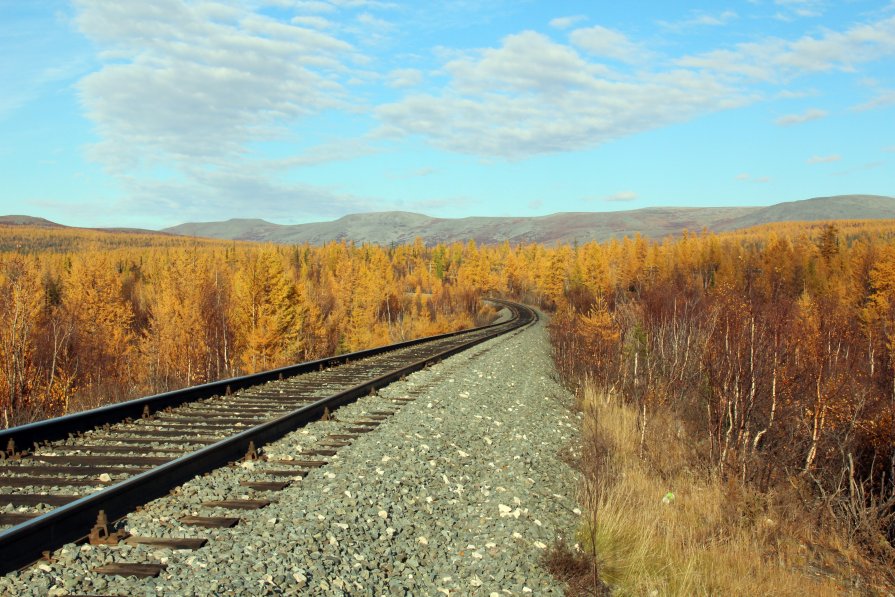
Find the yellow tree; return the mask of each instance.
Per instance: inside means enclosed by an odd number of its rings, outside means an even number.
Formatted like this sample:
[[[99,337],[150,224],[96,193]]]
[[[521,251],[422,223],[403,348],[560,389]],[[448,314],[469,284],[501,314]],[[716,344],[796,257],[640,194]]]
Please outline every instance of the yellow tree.
[[[0,351],[0,386],[3,392],[2,405],[4,427],[19,422],[21,409],[25,407],[38,381],[39,373],[34,362],[34,338],[40,312],[42,294],[38,281],[37,273],[32,263],[17,256],[0,265]]]
[[[241,350],[241,362],[246,372],[255,372],[286,364],[295,358],[295,341],[298,331],[296,324],[295,288],[286,274],[281,255],[271,246],[260,250],[248,252],[241,260],[235,276],[232,306],[232,318]]]
[[[65,289],[63,303],[74,324],[73,351],[77,356],[77,368],[84,387],[95,387],[104,386],[111,391],[119,386],[119,381],[131,385],[135,376],[130,375],[134,336],[131,327],[133,316],[131,305],[122,298],[121,283],[116,265],[108,253],[87,252],[74,256]]]
[[[145,351],[150,360],[149,364],[162,389],[167,389],[174,385],[192,385],[207,381],[207,339],[206,320],[203,316],[203,304],[211,286],[206,278],[210,275],[208,255],[191,252],[176,254],[159,262],[150,291],[150,319],[145,341],[148,345]]]
[[[862,314],[864,320],[868,325],[879,328],[878,336],[885,338],[889,370],[892,376],[891,395],[895,403],[895,246],[887,245],[880,253],[879,257],[870,272],[871,295],[869,303]],[[870,331],[871,338],[874,332]]]

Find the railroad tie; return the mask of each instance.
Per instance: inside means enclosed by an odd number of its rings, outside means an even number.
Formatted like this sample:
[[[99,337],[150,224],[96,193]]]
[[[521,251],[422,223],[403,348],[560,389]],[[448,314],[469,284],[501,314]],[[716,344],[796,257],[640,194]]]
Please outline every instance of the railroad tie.
[[[62,474],[70,476],[97,476],[104,473],[111,474],[117,474],[136,475],[150,469],[150,467],[133,467],[117,468],[98,466],[57,466],[53,465],[33,466],[17,466],[3,467],[0,464],[0,474],[48,475],[57,474]]]
[[[33,494],[0,494],[0,506],[5,505],[11,505],[15,507],[24,506],[33,506],[43,504],[55,507],[62,506],[80,499],[82,495],[55,495]]]
[[[196,526],[206,528],[231,528],[235,526],[240,522],[240,518],[228,517],[212,517],[190,516],[185,516],[178,519],[181,524],[189,526]]]
[[[308,474],[309,470],[303,470],[300,469],[296,470],[264,470],[258,471],[267,475],[277,477],[284,477],[303,478]]]
[[[106,575],[131,576],[142,578],[157,577],[167,566],[160,563],[113,563],[93,568],[93,572]]]
[[[26,487],[30,486],[53,487],[74,486],[95,487],[101,486],[109,484],[103,482],[98,479],[92,479],[57,477],[42,477],[24,476],[22,477],[0,477],[0,487]]]
[[[35,518],[41,514],[39,513],[25,512],[2,512],[0,515],[0,525],[6,526],[10,526],[19,524]]]
[[[233,499],[231,500],[223,500],[207,501],[202,503],[202,506],[207,507],[216,507],[228,509],[236,509],[251,510],[264,508],[272,502],[268,500],[244,499]]]
[[[349,441],[345,441],[325,439],[317,443],[317,445],[324,448],[340,448],[349,446],[352,443]]]
[[[269,464],[299,466],[309,468],[319,468],[327,464],[327,461],[319,460],[287,460],[271,460],[267,461]]]
[[[260,491],[280,491],[286,488],[291,483],[287,482],[279,482],[257,481],[240,481],[239,485],[245,487]]]
[[[325,449],[327,448],[317,449],[310,449],[301,453],[313,456],[334,456],[337,454],[337,450],[333,449]]]
[[[123,542],[129,545],[145,545],[179,550],[183,549],[188,550],[195,550],[204,546],[207,542],[207,538],[164,538],[140,536],[132,536],[126,538]]]

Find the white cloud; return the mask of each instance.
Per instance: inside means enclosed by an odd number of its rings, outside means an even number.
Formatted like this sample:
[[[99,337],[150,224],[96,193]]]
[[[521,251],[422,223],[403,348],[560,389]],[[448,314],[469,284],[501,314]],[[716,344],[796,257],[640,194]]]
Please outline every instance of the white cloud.
[[[813,156],[807,160],[807,164],[817,164],[830,163],[837,162],[841,160],[841,156],[837,154],[826,156]]]
[[[689,17],[679,21],[658,21],[658,24],[664,28],[676,32],[680,32],[694,27],[709,26],[723,26],[739,18],[739,16],[735,11],[728,10],[718,13],[708,13],[701,11],[693,11]]]
[[[337,189],[299,183],[288,183],[272,179],[263,172],[243,168],[239,171],[211,171],[198,168],[182,179],[167,180],[127,177],[121,180],[128,193],[127,198],[115,206],[116,210],[132,214],[144,214],[155,217],[162,211],[176,212],[180,222],[208,218],[208,214],[221,214],[217,217],[258,217],[283,221],[304,217],[340,216],[347,212],[369,211],[377,205],[382,206],[382,202],[355,196]],[[161,204],[166,208],[160,211]]]
[[[575,15],[573,16],[558,17],[549,21],[549,25],[554,28],[561,29],[566,29],[580,22],[587,20],[587,17],[583,15]]]
[[[624,62],[636,62],[641,60],[649,54],[643,47],[629,40],[623,33],[600,26],[577,29],[570,33],[569,38],[573,45],[595,56],[610,58]]]
[[[767,38],[761,41],[740,43],[729,49],[722,49],[680,58],[676,63],[683,67],[702,69],[730,77],[770,82],[785,82],[794,77],[805,74],[834,71],[853,72],[859,64],[882,59],[895,53],[895,16],[872,23],[857,25],[842,32],[826,30],[818,37],[806,36],[793,41],[776,38]]]
[[[122,3],[93,0],[76,0],[77,27],[99,46],[106,65],[78,82],[79,95],[86,114],[94,122],[99,140],[88,153],[123,181],[122,185],[136,197],[149,198],[148,190],[201,197],[210,190],[235,199],[238,189],[246,192],[241,199],[255,208],[267,201],[275,203],[293,191],[293,185],[265,180],[266,173],[253,162],[252,144],[286,138],[296,121],[322,111],[349,106],[343,81],[351,77],[351,64],[364,59],[350,43],[318,30],[276,20],[228,2],[187,3],[181,0],[160,0],[150,3]],[[217,184],[227,176],[234,185],[228,190]],[[169,182],[153,182],[161,169]],[[314,194],[299,187],[296,197]]]
[[[780,20],[791,20],[795,17],[818,17],[823,15],[825,11],[825,0],[775,0],[775,4],[781,7],[785,12],[777,13],[776,17]]]
[[[603,197],[603,200],[609,202],[629,202],[634,201],[639,197],[635,192],[628,190],[630,191],[624,191],[607,196]]]
[[[878,61],[895,54],[895,17],[791,40],[769,37],[700,54],[677,57],[650,56],[650,60],[642,60],[647,51],[643,45],[619,32],[599,26],[572,30],[568,43],[560,43],[538,32],[526,31],[505,37],[497,47],[435,53],[446,62],[437,74],[448,77],[442,88],[426,93],[412,93],[396,102],[378,106],[375,113],[383,123],[377,134],[389,137],[420,136],[439,148],[475,155],[519,159],[539,154],[586,149],[628,135],[774,97],[777,84],[781,98],[814,93],[786,91],[792,80],[800,76],[831,71],[850,71],[867,62]],[[805,113],[780,117],[778,125],[796,124],[828,115],[816,108]],[[606,57],[623,61],[610,67],[602,62]],[[715,19],[735,17],[722,12]]]
[[[379,33],[392,32],[395,28],[395,24],[375,16],[367,11],[357,16],[357,22],[368,29],[375,30]]]
[[[336,6],[328,2],[312,0],[299,0],[294,4],[297,9],[309,12],[320,12],[324,13],[336,11]]]
[[[788,126],[807,122],[824,118],[828,116],[828,112],[817,108],[812,108],[800,114],[794,114],[786,115],[776,119],[775,123],[780,126]]]
[[[529,201],[526,205],[530,210],[538,210],[543,207],[544,203],[541,199],[534,199]]]
[[[265,168],[271,170],[285,170],[310,166],[339,161],[346,161],[369,155],[379,153],[381,150],[371,145],[363,139],[341,139],[336,141],[332,141],[312,147],[300,155],[276,159],[267,159],[253,164],[259,168]]]
[[[311,27],[318,29],[330,29],[334,24],[329,20],[323,17],[317,16],[296,16],[291,19],[291,22],[296,25]]]
[[[431,176],[437,172],[436,168],[428,167],[421,167],[410,170],[390,171],[385,172],[386,177],[393,180],[404,180]]]
[[[102,138],[92,153],[111,168],[128,167],[139,161],[217,159],[241,155],[247,142],[274,138],[282,133],[282,127],[296,118],[340,105],[343,91],[332,74],[344,71],[341,60],[354,52],[348,43],[320,32],[285,24],[218,4],[206,4],[196,7],[172,0],[137,5],[79,0],[78,24],[82,31],[114,55],[116,59],[79,82],[82,103]]]
[[[682,69],[628,76],[616,74],[605,66],[585,59],[572,47],[554,42],[540,33],[528,31],[504,38],[502,46],[455,58],[445,65],[444,70],[452,78],[440,94],[413,94],[397,102],[381,106],[375,111],[384,124],[379,134],[390,136],[421,135],[438,147],[463,153],[518,159],[536,154],[584,149],[624,136],[691,118],[699,114],[741,105],[750,99],[712,77],[694,71]]]
[[[852,168],[832,173],[833,176],[847,176],[853,174],[875,169],[883,166],[886,163],[883,161],[874,161],[872,162],[868,162]]]
[[[329,13],[334,12],[340,9],[394,9],[397,5],[391,2],[384,2],[376,0],[288,0],[279,3],[285,6],[291,5],[300,10],[311,12]]]
[[[387,83],[390,87],[397,88],[403,88],[417,86],[423,81],[423,75],[421,70],[410,68],[392,70],[387,76]]]
[[[858,111],[866,111],[895,105],[895,90],[888,90],[882,92],[870,100],[864,103],[852,107],[853,110]]]
[[[809,97],[815,97],[820,95],[819,91],[815,89],[797,90],[791,90],[787,89],[777,93],[776,97],[780,99],[801,99]]]

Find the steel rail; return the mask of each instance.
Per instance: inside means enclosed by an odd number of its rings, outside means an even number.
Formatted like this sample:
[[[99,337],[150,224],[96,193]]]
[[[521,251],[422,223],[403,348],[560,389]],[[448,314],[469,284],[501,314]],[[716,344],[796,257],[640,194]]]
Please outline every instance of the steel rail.
[[[236,461],[245,456],[251,444],[258,447],[276,440],[308,423],[321,418],[326,410],[332,411],[393,382],[404,376],[505,333],[525,327],[537,321],[537,313],[527,307],[506,301],[489,299],[510,309],[513,313],[511,320],[458,332],[444,334],[303,364],[150,397],[168,404],[186,402],[193,396],[207,397],[220,394],[220,389],[229,385],[240,389],[289,375],[316,370],[324,363],[342,363],[404,347],[485,330],[493,330],[494,334],[486,334],[424,358],[312,403],[156,467],[10,528],[0,533],[0,574],[8,573],[38,560],[44,552],[84,538],[96,520],[100,510],[104,510],[109,520],[121,519],[137,507],[166,494],[174,488],[193,478]],[[79,425],[95,425],[93,417],[61,417]],[[144,404],[159,404],[146,398],[133,401],[141,414]],[[104,407],[103,420],[108,423],[110,407]],[[58,426],[44,422],[49,429],[58,432]],[[131,407],[113,412],[134,412]],[[186,394],[179,402],[176,394]],[[27,426],[35,429],[39,423]]]
[[[35,448],[42,442],[53,441],[109,424],[121,422],[128,418],[135,419],[141,418],[148,410],[149,414],[191,402],[232,393],[269,382],[340,365],[353,361],[445,338],[464,335],[507,324],[503,322],[453,332],[426,337],[292,365],[254,374],[226,379],[140,398],[24,425],[0,431],[0,451],[12,442],[16,450]],[[512,309],[513,303],[496,299],[487,299]]]

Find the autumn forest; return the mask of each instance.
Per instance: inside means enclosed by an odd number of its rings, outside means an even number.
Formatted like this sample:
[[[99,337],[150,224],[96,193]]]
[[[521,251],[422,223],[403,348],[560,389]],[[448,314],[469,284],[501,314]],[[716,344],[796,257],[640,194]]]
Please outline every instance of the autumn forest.
[[[686,233],[681,238],[653,241],[638,237],[578,245],[404,245],[392,247],[331,243],[324,246],[283,246],[190,239],[174,236],[18,227],[0,227],[0,425],[11,426],[100,404],[488,322],[496,313],[480,299],[500,295],[535,304],[551,314],[550,330],[557,367],[566,384],[580,392],[587,386],[618,396],[636,410],[644,439],[661,412],[673,412],[692,438],[694,461],[716,474],[764,491],[795,479],[872,551],[890,549],[895,507],[895,223],[842,221],[833,223],[779,224],[724,234]]]

